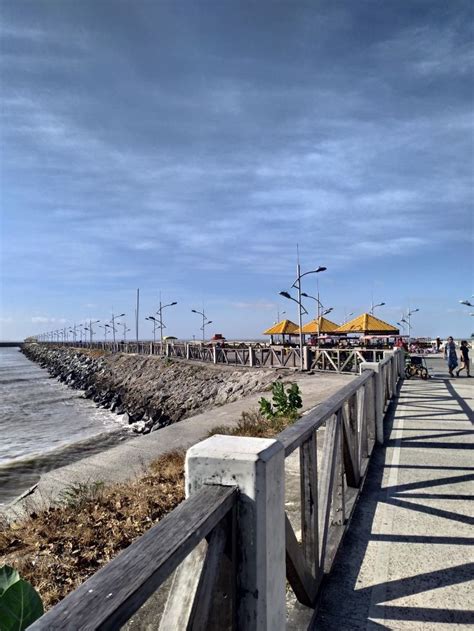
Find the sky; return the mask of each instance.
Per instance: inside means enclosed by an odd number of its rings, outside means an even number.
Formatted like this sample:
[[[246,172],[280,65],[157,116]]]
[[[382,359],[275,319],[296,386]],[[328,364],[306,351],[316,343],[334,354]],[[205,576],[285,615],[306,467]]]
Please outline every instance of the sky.
[[[143,318],[156,312],[160,301],[179,303],[165,310],[166,334],[199,339],[201,319],[191,309],[203,311],[212,323],[207,330],[233,339],[258,337],[281,316],[297,321],[297,305],[278,295],[295,281],[298,245],[302,272],[325,266],[327,271],[302,279],[302,291],[320,299],[336,323],[370,309],[371,301],[387,303],[374,313],[394,325],[410,309],[420,309],[412,318],[412,335],[469,337],[474,330],[473,309],[459,304],[460,299],[474,300],[473,267],[473,49],[474,3],[470,0],[378,0],[299,2],[95,0],[0,0],[0,114],[1,294],[0,339],[15,339],[121,313],[133,331],[136,288],[140,288],[140,337],[149,339],[151,329]],[[307,320],[315,316],[316,301],[306,299]]]

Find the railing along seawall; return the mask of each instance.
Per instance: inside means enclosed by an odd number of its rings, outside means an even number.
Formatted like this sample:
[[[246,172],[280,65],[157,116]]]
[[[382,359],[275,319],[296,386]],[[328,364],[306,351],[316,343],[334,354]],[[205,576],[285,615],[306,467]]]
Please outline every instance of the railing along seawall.
[[[403,353],[397,350],[386,355],[380,363],[362,364],[361,374],[273,439],[221,436],[214,436],[191,447],[186,456],[186,500],[178,507],[30,627],[34,631],[56,629],[117,629],[128,620],[166,579],[176,570],[166,606],[154,626],[161,631],[180,629],[237,629],[241,631],[284,630],[286,622],[286,579],[300,602],[310,607],[314,606],[325,575],[329,572],[361,489],[375,442],[383,442],[383,413],[396,392],[397,382],[403,375]],[[285,461],[299,452],[300,510],[299,524],[292,523],[285,509]],[[295,534],[301,530],[301,542]]]
[[[303,362],[303,370],[345,373],[358,373],[361,365],[366,362],[381,362],[388,351],[380,349],[329,349],[304,346],[302,363],[299,347],[267,346],[259,344],[238,344],[222,346],[180,342],[108,342],[99,342],[69,342],[61,343],[41,342],[50,345],[94,349],[117,353],[117,352],[159,356],[218,364],[252,367],[285,368],[298,369]]]

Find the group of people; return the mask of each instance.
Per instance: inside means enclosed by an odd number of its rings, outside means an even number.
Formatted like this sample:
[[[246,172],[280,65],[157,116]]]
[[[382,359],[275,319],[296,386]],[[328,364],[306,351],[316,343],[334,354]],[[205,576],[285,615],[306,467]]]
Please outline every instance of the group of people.
[[[460,349],[460,356],[461,366],[454,375],[455,370],[458,366],[458,359],[456,349],[456,345],[452,337],[450,335],[444,349],[444,355],[448,365],[449,375],[452,377],[459,377],[461,371],[466,370],[467,374],[466,376],[470,378],[469,346],[465,340],[461,341]]]

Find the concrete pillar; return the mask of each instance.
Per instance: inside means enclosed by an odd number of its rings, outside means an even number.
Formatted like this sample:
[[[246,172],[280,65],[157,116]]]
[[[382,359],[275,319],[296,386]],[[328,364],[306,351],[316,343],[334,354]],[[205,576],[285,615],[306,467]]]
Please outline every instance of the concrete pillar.
[[[186,359],[189,360],[190,358],[190,346],[187,342],[185,346],[186,350]]]
[[[205,484],[237,485],[240,490],[237,511],[237,568],[237,628],[249,631],[277,631],[285,629],[286,618],[285,603],[286,567],[285,563],[284,448],[277,440],[269,439],[224,436],[216,435],[188,449],[186,457],[186,492],[188,496]]]
[[[171,355],[171,348],[170,344],[166,343],[165,346],[165,351],[166,357],[170,357]]]
[[[248,350],[249,348],[249,366],[251,367],[255,366],[255,352],[253,347],[251,346],[253,345],[249,345]]]
[[[217,364],[217,349],[216,345],[213,345],[212,349],[213,363],[216,364]]]
[[[309,370],[310,366],[310,350],[309,348],[306,344],[303,348],[303,369],[305,370]]]
[[[382,375],[380,371],[380,364],[377,362],[362,362],[360,365],[360,369],[361,373],[366,370],[372,370],[374,373],[374,400],[373,404],[375,407],[376,433],[377,442],[382,445],[384,441],[383,421],[384,417],[383,386],[382,381]]]

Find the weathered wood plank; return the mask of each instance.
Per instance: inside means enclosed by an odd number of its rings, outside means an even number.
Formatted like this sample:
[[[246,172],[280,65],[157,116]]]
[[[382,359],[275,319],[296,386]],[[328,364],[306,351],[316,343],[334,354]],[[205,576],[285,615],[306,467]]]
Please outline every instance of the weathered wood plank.
[[[193,606],[187,627],[187,631],[200,631],[208,628],[211,606],[213,601],[215,588],[219,575],[219,568],[224,552],[226,546],[228,525],[224,518],[214,529],[209,538],[207,553],[194,600]],[[179,629],[184,627],[177,625],[173,629]]]
[[[330,517],[331,503],[335,476],[336,456],[336,452],[339,446],[339,438],[340,424],[337,416],[327,421],[326,430],[318,492],[319,502],[319,526],[320,548],[320,560],[319,565],[321,569],[324,568],[324,564]]]
[[[213,529],[235,504],[238,493],[237,488],[210,485],[203,488],[186,500],[160,522],[134,542],[113,560],[86,581],[76,590],[29,627],[33,631],[45,631],[70,629],[93,630],[114,630],[121,627],[196,546]]]
[[[284,430],[276,438],[285,446],[285,456],[289,455],[298,447],[310,438],[311,434],[339,409],[348,398],[356,392],[358,388],[371,378],[372,374],[371,371],[365,371],[361,376],[353,380],[338,391],[292,425]]]
[[[343,426],[343,452],[344,462],[347,480],[347,484],[353,488],[357,488],[360,481],[360,471],[359,464],[357,460],[357,453],[356,449],[357,443],[355,439],[355,432],[349,418],[350,411],[347,406],[344,405],[341,410],[341,418]]]
[[[365,385],[357,392],[357,424],[359,436],[358,450],[359,450],[358,456],[359,470],[361,469],[363,459],[368,458],[368,442],[367,419],[367,406],[366,393],[367,385]]]
[[[302,539],[303,554],[308,567],[313,577],[317,576],[319,572],[319,535],[318,512],[318,477],[317,454],[317,432],[315,431],[309,440],[304,443],[300,448],[300,473],[301,495],[301,517]]]
[[[201,576],[208,548],[205,538],[184,560],[179,566],[174,574],[172,583],[168,597],[159,625],[157,624],[158,631],[175,631],[175,629],[186,629],[190,617]]]
[[[321,578],[319,573],[316,580],[311,575],[306,564],[301,548],[297,540],[290,522],[285,512],[286,551],[286,576],[299,602],[309,607],[313,606]]]
[[[342,526],[345,521],[345,498],[344,496],[345,488],[343,454],[343,443],[344,439],[343,432],[339,430],[339,435],[335,455],[335,477],[333,485],[332,502],[332,525]],[[341,428],[343,412],[341,408],[337,415],[337,423]]]

